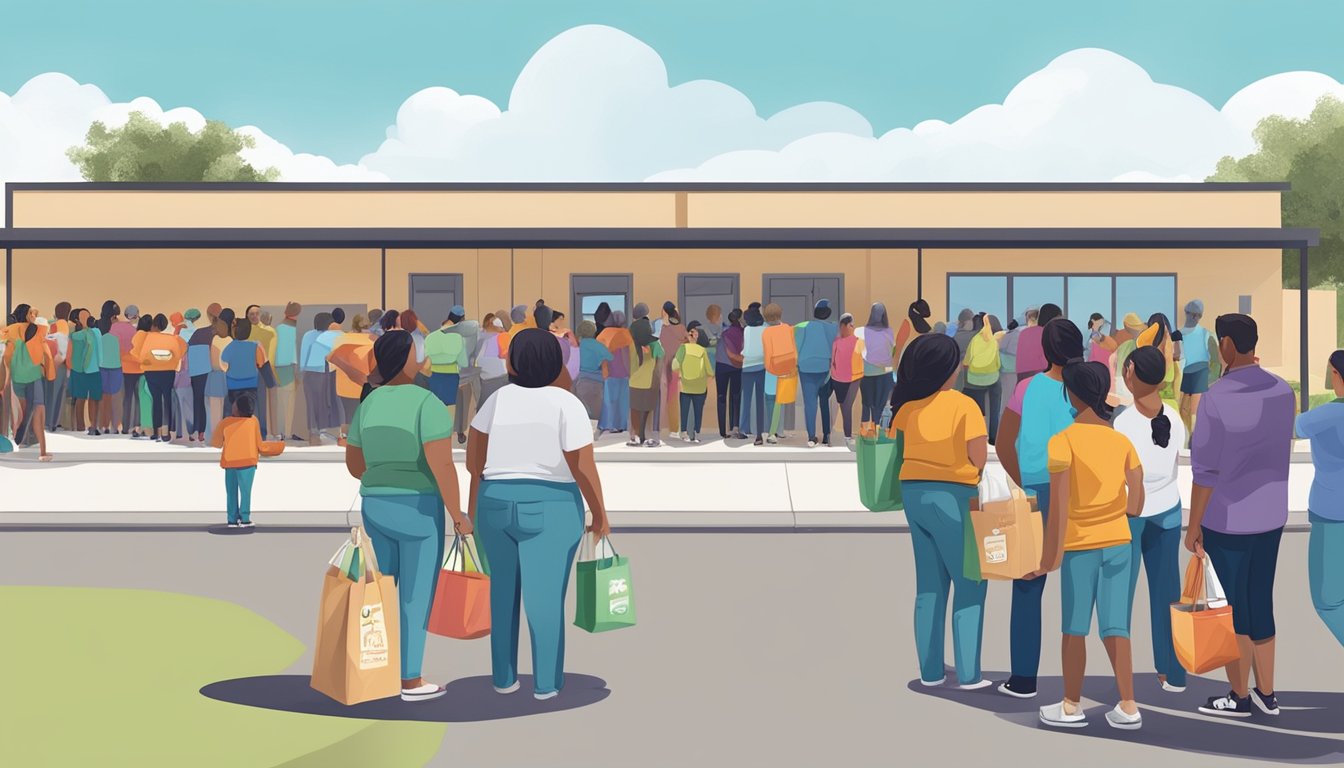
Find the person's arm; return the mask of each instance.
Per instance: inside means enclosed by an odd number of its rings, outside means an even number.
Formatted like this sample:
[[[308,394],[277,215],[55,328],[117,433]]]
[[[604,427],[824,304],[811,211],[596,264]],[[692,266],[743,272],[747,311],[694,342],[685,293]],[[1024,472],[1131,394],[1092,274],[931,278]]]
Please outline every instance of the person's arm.
[[[675,372],[679,372],[685,356],[685,345],[679,348],[672,362],[671,369]]]
[[[610,534],[610,525],[606,513],[604,497],[599,474],[596,466],[593,447],[591,443],[577,450],[563,452],[566,462],[592,514],[592,522],[587,528],[593,535],[596,541]]]
[[[149,361],[144,359],[144,345],[148,335],[141,333],[137,333],[133,339],[132,346],[130,352],[131,358],[143,364]]]
[[[1215,396],[1206,395],[1201,399],[1197,412],[1191,443],[1191,466],[1193,474],[1189,527],[1185,539],[1185,547],[1201,559],[1204,555],[1202,543],[1202,521],[1209,501],[1219,478],[1219,465],[1225,436]]]
[[[995,446],[997,456],[1001,465],[1012,480],[1020,487],[1022,486],[1019,458],[1016,448],[1016,441],[1020,432],[1021,416],[1010,408],[1005,408],[1002,414]]]
[[[967,451],[969,462],[979,470],[983,470],[984,466],[986,465],[988,452],[988,440],[987,436],[982,436],[971,439],[967,443]]]
[[[1030,579],[1042,576],[1059,568],[1062,562],[1064,534],[1067,528],[1068,510],[1069,506],[1068,501],[1071,488],[1071,470],[1050,474],[1050,509],[1044,535],[1041,568],[1024,578]]]
[[[453,460],[453,439],[449,437],[432,441],[423,445],[427,462],[436,481],[440,495],[453,522],[453,529],[457,534],[466,535],[473,533],[473,520],[462,511],[459,481]]]
[[[1127,498],[1126,515],[1131,518],[1139,517],[1142,512],[1146,497],[1143,482],[1143,467],[1139,465],[1126,469]]]
[[[265,366],[268,361],[265,351],[259,343],[256,347],[256,366],[259,370]]]
[[[211,445],[213,448],[222,449],[224,442],[224,430],[219,428],[216,426],[211,437]]]
[[[219,347],[212,342],[210,345],[211,351],[211,357],[212,365],[222,371],[227,371],[228,365],[223,361],[222,352]]]
[[[470,479],[468,502],[468,514],[474,523],[476,516],[477,498],[488,452],[489,435],[471,426],[467,447],[466,464]]]

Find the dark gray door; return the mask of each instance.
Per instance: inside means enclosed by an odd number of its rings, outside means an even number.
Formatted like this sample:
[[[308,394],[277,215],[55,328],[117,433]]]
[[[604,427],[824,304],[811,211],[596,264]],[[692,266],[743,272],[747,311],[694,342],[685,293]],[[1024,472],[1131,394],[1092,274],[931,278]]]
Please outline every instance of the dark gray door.
[[[418,273],[409,275],[409,307],[414,310],[420,321],[429,329],[438,328],[447,318],[452,307],[463,303],[463,276],[459,274],[433,274]]]
[[[783,311],[783,321],[791,325],[810,319],[817,301],[824,298],[829,300],[832,308],[832,320],[836,321],[843,310],[843,275],[814,275],[802,274],[798,275],[765,275],[763,281],[763,303],[777,303]]]
[[[629,321],[633,283],[632,275],[627,274],[576,274],[571,276],[571,294],[570,317],[574,319],[570,327],[574,327],[583,320],[592,320],[597,307],[604,302],[608,303],[613,312],[619,311],[624,313]]]
[[[711,304],[719,306],[725,319],[731,310],[739,305],[739,276],[735,274],[681,274],[679,278],[679,290],[678,305],[681,311],[683,323],[688,323],[694,319],[706,323],[706,311]]]

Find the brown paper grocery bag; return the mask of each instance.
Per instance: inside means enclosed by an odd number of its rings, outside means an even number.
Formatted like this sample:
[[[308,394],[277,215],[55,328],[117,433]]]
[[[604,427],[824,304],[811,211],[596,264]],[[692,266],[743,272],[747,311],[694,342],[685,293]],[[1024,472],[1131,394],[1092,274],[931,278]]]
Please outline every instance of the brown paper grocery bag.
[[[364,565],[359,581],[353,581],[335,565],[329,566],[323,582],[311,687],[343,704],[350,705],[400,695],[399,607],[396,587],[392,578],[379,573],[370,542],[360,529],[354,529],[351,536],[351,545],[358,547]]]
[[[1034,509],[1034,499],[1028,498],[1018,489],[1014,488],[1012,498],[980,505],[977,498],[971,501],[971,516],[982,577],[987,579],[1008,580],[1018,579],[1039,568],[1043,544],[1043,523],[1041,514]]]

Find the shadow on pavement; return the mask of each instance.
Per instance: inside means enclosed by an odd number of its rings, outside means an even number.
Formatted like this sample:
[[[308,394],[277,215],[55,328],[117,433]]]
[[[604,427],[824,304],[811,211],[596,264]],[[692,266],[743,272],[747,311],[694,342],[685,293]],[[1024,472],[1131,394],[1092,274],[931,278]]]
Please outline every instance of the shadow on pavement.
[[[564,688],[557,697],[539,702],[531,695],[532,677],[520,675],[521,689],[512,695],[501,695],[494,692],[488,676],[458,679],[446,685],[447,695],[431,702],[407,703],[395,697],[351,706],[345,706],[312,689],[306,675],[274,675],[234,679],[209,684],[200,690],[201,694],[214,700],[266,709],[316,715],[357,719],[453,723],[508,719],[580,708],[605,700],[611,693],[603,679],[583,674],[566,674]]]
[[[1181,751],[1300,764],[1338,764],[1344,760],[1344,693],[1284,691],[1278,693],[1282,714],[1276,717],[1258,713],[1247,719],[1222,719],[1200,714],[1196,709],[1210,697],[1227,693],[1226,682],[1191,676],[1186,692],[1179,694],[1162,693],[1155,675],[1135,675],[1135,685],[1144,722],[1139,731],[1124,731],[1110,727],[1103,718],[1119,698],[1112,677],[1090,676],[1084,682],[1084,699],[1101,704],[1084,704],[1089,724],[1081,729],[1055,729],[1039,723],[1038,707],[1059,701],[1063,685],[1060,677],[1043,677],[1039,679],[1040,694],[1036,699],[1020,700],[999,693],[992,687],[964,692],[951,685],[956,673],[949,669],[949,686],[926,688],[915,679],[908,685],[910,691],[994,713],[1001,719],[1026,727],[1073,737],[1126,741]],[[986,674],[987,679],[1004,680],[1008,675]]]

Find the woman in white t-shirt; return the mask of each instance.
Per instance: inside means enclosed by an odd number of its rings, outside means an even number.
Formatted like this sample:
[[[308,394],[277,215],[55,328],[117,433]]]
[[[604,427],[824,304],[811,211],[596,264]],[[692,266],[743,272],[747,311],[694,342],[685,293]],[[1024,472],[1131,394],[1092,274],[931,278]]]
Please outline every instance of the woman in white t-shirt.
[[[1178,454],[1186,439],[1185,428],[1176,411],[1164,404],[1159,393],[1164,384],[1167,361],[1161,350],[1151,345],[1137,348],[1126,360],[1121,373],[1126,387],[1133,395],[1134,403],[1115,418],[1113,427],[1128,437],[1135,447],[1143,468],[1145,499],[1141,516],[1129,520],[1132,537],[1132,561],[1137,565],[1141,556],[1147,575],[1155,667],[1163,689],[1169,692],[1185,691],[1186,671],[1176,659],[1172,644],[1169,606],[1180,599],[1179,553],[1181,544],[1182,502],[1178,485]],[[1137,585],[1138,567],[1132,569],[1130,590],[1131,602]]]
[[[466,463],[471,477],[470,512],[490,566],[492,679],[497,693],[506,694],[518,691],[517,666],[520,597],[524,598],[531,638],[536,699],[543,700],[556,696],[564,683],[564,598],[573,561],[585,528],[584,500],[592,511],[590,530],[597,541],[609,532],[602,490],[593,454],[593,432],[585,406],[572,392],[553,385],[563,369],[562,350],[548,330],[524,329],[511,339],[507,360],[510,383],[481,404],[471,426]]]

